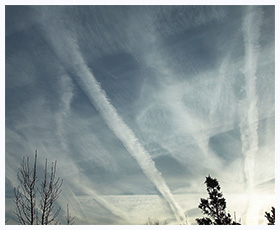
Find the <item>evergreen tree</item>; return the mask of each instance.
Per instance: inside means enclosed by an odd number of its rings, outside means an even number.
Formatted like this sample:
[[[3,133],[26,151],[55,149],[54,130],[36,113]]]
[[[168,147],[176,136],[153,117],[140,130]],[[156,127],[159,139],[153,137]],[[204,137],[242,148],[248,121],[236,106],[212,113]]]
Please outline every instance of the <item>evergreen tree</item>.
[[[268,221],[268,225],[275,225],[275,209],[276,208],[272,207],[271,214],[267,212],[265,212],[265,217],[266,217]]]
[[[205,183],[207,187],[207,191],[209,196],[207,199],[201,198],[201,202],[198,207],[203,211],[201,212],[209,217],[197,218],[196,220],[199,225],[240,225],[240,224],[232,220],[230,213],[226,213],[226,202],[221,191],[221,188],[217,179],[213,178],[209,175],[206,179]]]

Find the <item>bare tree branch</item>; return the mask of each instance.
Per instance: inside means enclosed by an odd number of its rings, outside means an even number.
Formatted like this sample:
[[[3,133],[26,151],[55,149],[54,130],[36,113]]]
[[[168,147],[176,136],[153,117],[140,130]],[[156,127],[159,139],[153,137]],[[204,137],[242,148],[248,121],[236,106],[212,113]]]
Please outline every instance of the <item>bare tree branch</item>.
[[[51,172],[49,180],[48,181],[47,173],[48,175],[47,168],[47,159],[45,163],[44,179],[41,184],[40,192],[41,196],[41,200],[40,205],[42,215],[41,216],[41,224],[43,225],[47,225],[56,221],[56,217],[57,217],[60,211],[59,207],[53,214],[54,203],[58,198],[62,190],[61,189],[63,182],[59,177],[56,180],[56,161],[52,163]]]
[[[20,184],[17,188],[14,188],[14,190],[16,209],[14,212],[17,217],[19,223],[23,225],[27,225],[42,224],[40,225],[57,224],[58,222],[57,217],[61,209],[59,208],[54,211],[55,202],[58,198],[62,190],[61,188],[64,181],[59,178],[60,177],[56,178],[56,161],[52,163],[50,174],[48,174],[48,166],[46,158],[44,173],[44,177],[39,189],[36,187],[37,177],[37,149],[35,152],[35,158],[33,167],[31,170],[29,163],[29,156],[26,160],[24,156],[21,165],[17,174],[17,178]],[[36,194],[37,190],[40,194],[40,203],[38,208],[36,205]]]
[[[68,225],[72,225],[76,222],[74,220],[75,218],[76,217],[72,217],[70,214],[69,207],[67,203],[67,215],[65,217],[67,224]]]
[[[37,173],[36,169],[37,159],[37,149],[35,152],[35,157],[33,170],[30,170],[29,165],[29,158],[28,156],[26,161],[24,156],[18,173],[17,177],[20,183],[20,185],[16,188],[14,188],[14,191],[16,208],[15,215],[17,216],[20,223],[26,225],[31,225],[35,224],[36,218],[36,187],[35,187],[37,179]]]

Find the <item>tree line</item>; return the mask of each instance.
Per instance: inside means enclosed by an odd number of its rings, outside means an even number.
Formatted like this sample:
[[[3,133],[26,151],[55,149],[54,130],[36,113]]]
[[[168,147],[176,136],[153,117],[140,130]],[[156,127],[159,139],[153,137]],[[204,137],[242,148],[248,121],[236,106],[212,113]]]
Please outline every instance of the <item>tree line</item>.
[[[58,218],[61,208],[55,209],[55,204],[62,190],[63,180],[59,177],[56,176],[56,168],[57,162],[55,161],[51,163],[50,171],[48,174],[48,163],[46,158],[43,176],[39,184],[37,165],[37,151],[36,149],[34,162],[32,167],[29,162],[29,157],[23,159],[17,174],[17,178],[19,183],[18,187],[13,188],[15,197],[14,201],[16,208],[14,212],[18,223],[24,225],[39,225],[62,224]],[[230,214],[226,210],[226,201],[221,191],[221,188],[217,179],[210,176],[207,176],[205,181],[208,198],[201,198],[198,207],[205,216],[196,220],[197,225],[241,225],[240,221],[233,220]],[[264,217],[268,220],[267,225],[275,225],[275,208],[271,207],[271,212],[265,212]],[[69,206],[67,203],[65,221],[67,225],[71,225],[75,223],[75,217],[70,215]],[[167,221],[161,221],[149,218],[145,224],[150,225],[162,225],[167,224]],[[38,197],[40,198],[38,202]]]

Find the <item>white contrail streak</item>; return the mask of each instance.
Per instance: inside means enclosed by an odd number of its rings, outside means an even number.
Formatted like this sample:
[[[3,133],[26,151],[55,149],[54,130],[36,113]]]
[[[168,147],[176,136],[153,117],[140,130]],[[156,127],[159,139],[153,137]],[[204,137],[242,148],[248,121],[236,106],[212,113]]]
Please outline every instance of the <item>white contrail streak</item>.
[[[76,61],[79,60],[76,64],[75,72],[77,73],[79,77],[78,81],[81,86],[93,104],[99,112],[104,120],[108,126],[120,140],[128,151],[136,160],[143,171],[147,177],[156,187],[169,204],[176,218],[179,223],[187,223],[186,218],[183,211],[180,207],[176,202],[169,188],[159,172],[156,167],[155,164],[150,155],[139,142],[135,135],[132,131],[119,115],[117,111],[114,106],[110,103],[107,97],[105,92],[97,81],[94,76],[88,68],[78,50],[72,47],[73,51],[73,55],[76,57]]]
[[[72,100],[73,96],[73,83],[71,79],[68,75],[65,74],[60,77],[60,82],[63,94],[62,93],[61,100],[61,106],[60,104],[61,109],[59,111],[56,116],[57,129],[57,133],[62,147],[64,151],[69,152],[69,150],[65,138],[64,140],[63,131],[63,121],[68,114],[69,113]]]
[[[260,46],[259,48],[260,26],[262,21],[262,17],[263,13],[261,8],[257,7],[252,7],[250,6],[243,21],[243,30],[245,53],[245,62],[244,73],[246,85],[245,87],[246,93],[246,97],[243,102],[240,126],[241,133],[242,149],[244,156],[244,168],[245,176],[247,184],[247,190],[249,194],[254,194],[254,187],[255,183],[254,179],[255,167],[255,160],[256,154],[258,150],[258,110],[257,103],[256,82],[257,60],[259,54]],[[247,220],[249,220],[252,211],[249,206],[249,209],[247,215]]]
[[[71,79],[68,75],[62,75],[60,79],[61,81],[61,85],[63,93],[61,97],[61,109],[57,116],[58,134],[59,139],[61,140],[61,144],[64,151],[69,152],[69,148],[63,134],[63,119],[68,116],[67,115],[70,111],[71,102],[74,95],[73,90],[73,83]],[[72,183],[75,185],[79,184],[80,188],[83,187],[83,191],[87,193],[88,195],[92,197],[100,204],[105,208],[115,215],[123,219],[128,222],[129,222],[130,218],[124,213],[119,210],[115,207],[107,202],[105,199],[92,189],[89,188],[91,183],[84,178],[83,179],[79,181],[83,181],[83,185],[79,182]],[[84,212],[79,200],[73,192],[72,193],[75,199],[78,203],[83,212]],[[71,170],[74,171],[78,171],[78,169],[76,169],[75,164],[71,164]],[[90,223],[88,218],[87,215],[83,215],[86,217],[88,223]],[[83,186],[85,184],[88,186]],[[70,182],[73,182],[73,178],[72,181]]]
[[[90,100],[99,112],[106,123],[123,144],[127,150],[136,160],[146,176],[152,182],[168,203],[178,222],[182,224],[188,224],[184,212],[175,200],[169,188],[160,173],[157,169],[150,155],[139,142],[135,135],[132,131],[119,115],[115,107],[111,104],[104,91],[87,66],[83,58],[75,41],[70,37],[63,36],[62,41],[57,41],[57,37],[50,36],[55,45],[56,51],[58,55],[66,67],[70,72],[74,72],[81,87],[87,95]]]
[[[113,205],[111,204],[99,194],[94,190],[93,191],[92,186],[87,186],[91,184],[91,183],[88,179],[84,178],[81,178],[81,180],[85,183],[81,184],[81,187],[79,188],[89,196],[94,198],[93,199],[106,209],[112,213],[114,215],[118,217],[123,221],[124,221],[129,224],[131,224],[131,220],[130,216],[123,212]],[[79,184],[79,182],[75,180],[75,184]],[[79,177],[78,181],[80,179]]]
[[[108,104],[110,109],[110,104],[107,98],[106,99],[106,94],[101,92],[102,91],[100,87],[91,73],[84,62],[83,57],[80,55],[78,46],[76,44],[75,39],[72,38],[74,35],[66,30],[60,27],[64,28],[65,25],[61,25],[56,19],[54,15],[48,16],[49,8],[43,8],[39,15],[38,21],[40,22],[45,33],[46,38],[49,40],[54,47],[54,54],[58,56],[58,61],[59,59],[65,68],[66,66],[65,70],[71,72],[73,71],[77,73],[78,81],[86,92],[91,101],[95,103],[93,96],[96,94],[89,88],[91,84],[98,89],[97,96],[96,104],[100,106],[96,107],[105,113],[106,106],[105,105],[104,109],[98,101],[99,95],[98,97],[99,90],[101,93],[101,101],[104,94],[104,101]],[[94,190],[90,189],[85,189],[89,194],[94,197],[94,199],[113,214],[118,216],[123,219],[127,220],[128,224],[130,222],[126,214],[123,213],[113,205],[109,203],[99,195]],[[64,100],[64,105],[62,109],[62,113],[58,117],[58,129],[60,128],[62,120],[69,111],[72,98],[73,91],[70,91],[69,94],[64,95],[62,99]],[[67,80],[61,83],[70,86],[72,89],[72,82]],[[115,113],[118,117],[116,110],[111,106],[114,112],[113,117]],[[58,133],[59,136],[62,137],[61,129]],[[106,121],[111,118],[104,116],[104,118]],[[67,149],[66,144],[62,147]],[[121,134],[121,131],[117,132]],[[86,84],[89,83],[90,85]]]
[[[168,203],[178,222],[184,224],[188,224],[184,212],[175,200],[169,188],[163,178],[161,174],[157,169],[154,162],[149,154],[140,143],[133,132],[118,114],[118,113],[114,106],[112,105],[107,97],[105,92],[97,81],[92,73],[87,66],[82,55],[81,54],[73,33],[67,30],[60,28],[66,28],[63,22],[60,26],[55,17],[49,17],[47,8],[40,13],[40,20],[43,26],[46,30],[46,35],[54,45],[55,51],[61,61],[69,72],[74,72],[73,75],[77,77],[76,79],[92,103],[97,109],[109,128],[110,128],[123,144],[127,150],[136,160],[146,176],[152,182]]]
[[[254,183],[253,178],[255,158],[255,155],[258,149],[258,135],[257,131],[258,127],[258,111],[257,104],[256,83],[256,79],[257,59],[259,52],[259,42],[258,42],[260,34],[259,28],[261,23],[262,12],[260,8],[256,8],[256,9],[249,7],[249,11],[244,20],[243,25],[244,36],[245,56],[245,62],[244,73],[246,85],[245,87],[246,93],[246,97],[244,101],[243,116],[240,125],[241,131],[242,145],[242,149],[245,156],[245,164],[249,189],[251,189]]]

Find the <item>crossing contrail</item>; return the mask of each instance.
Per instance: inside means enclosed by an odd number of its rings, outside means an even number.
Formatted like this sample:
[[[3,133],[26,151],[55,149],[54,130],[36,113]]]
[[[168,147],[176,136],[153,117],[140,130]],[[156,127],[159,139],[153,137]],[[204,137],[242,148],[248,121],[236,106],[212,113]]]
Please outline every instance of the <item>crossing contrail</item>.
[[[99,83],[94,76],[85,63],[81,54],[78,50],[78,47],[74,48],[74,50],[72,46],[73,55],[75,56],[76,63],[75,68],[75,72],[78,78],[77,80],[84,91],[92,103],[99,112],[102,117],[108,126],[123,144],[127,150],[135,159],[147,177],[155,186],[162,195],[163,197],[168,203],[176,218],[179,223],[187,223],[187,221],[183,211],[179,205],[176,202],[169,188],[166,183],[161,174],[157,169],[153,160],[148,152],[144,148],[140,143],[133,132],[123,120],[119,115],[115,107],[112,105],[107,97],[106,93],[101,87]]]
[[[57,32],[55,33],[53,31],[48,33],[49,38],[54,45],[55,53],[69,72],[74,73],[73,75],[78,83],[100,114],[107,125],[121,142],[127,150],[135,159],[147,177],[155,186],[162,196],[168,203],[178,222],[182,224],[187,224],[187,220],[184,212],[175,200],[170,190],[161,174],[157,169],[153,160],[150,155],[141,144],[133,132],[119,115],[115,107],[110,102],[105,91],[101,88],[100,84],[96,79],[91,71],[87,66],[75,40],[71,34],[66,35],[62,33],[60,38]],[[55,36],[51,35],[56,34]]]

